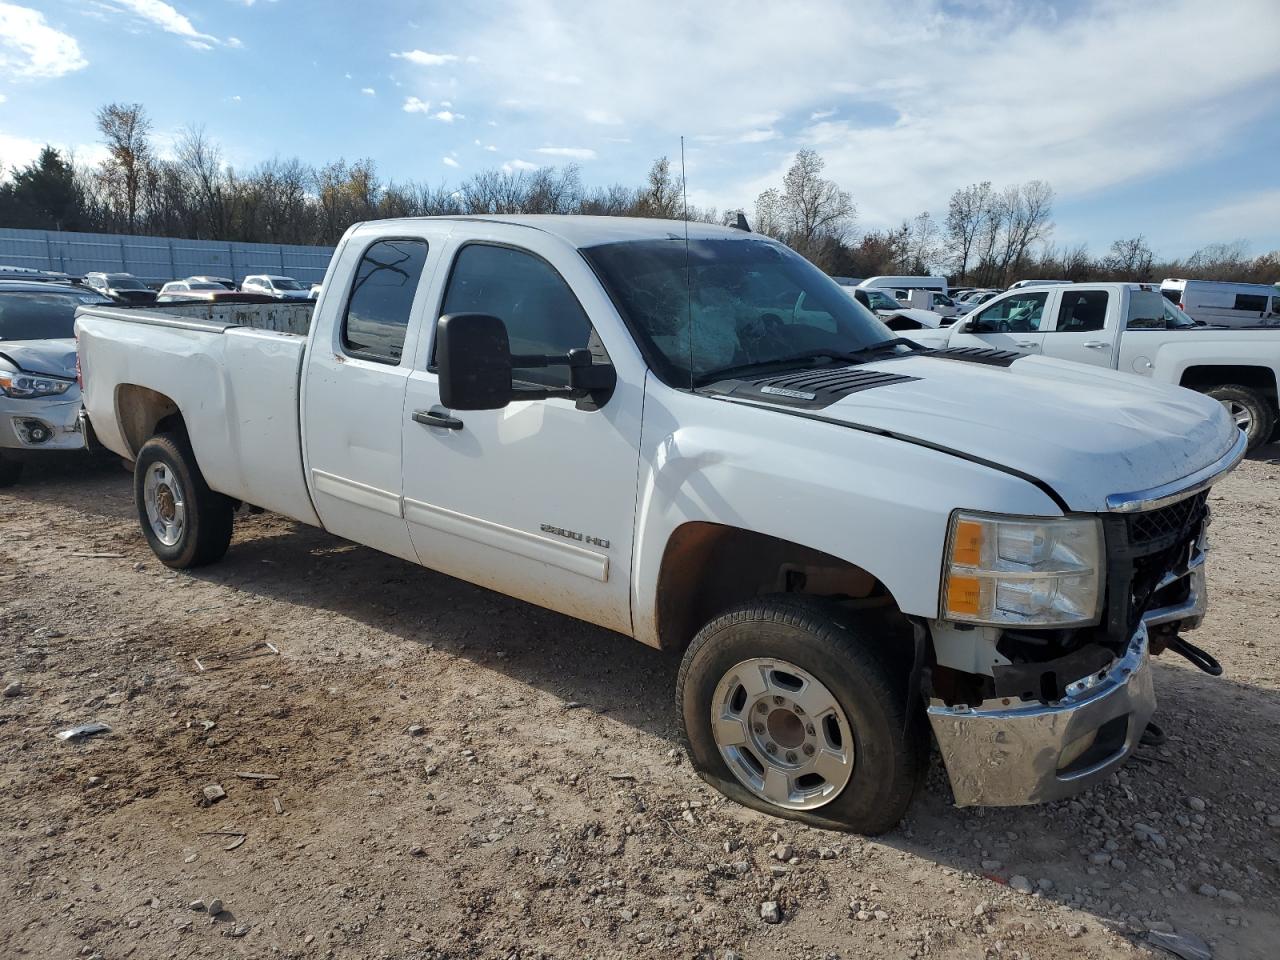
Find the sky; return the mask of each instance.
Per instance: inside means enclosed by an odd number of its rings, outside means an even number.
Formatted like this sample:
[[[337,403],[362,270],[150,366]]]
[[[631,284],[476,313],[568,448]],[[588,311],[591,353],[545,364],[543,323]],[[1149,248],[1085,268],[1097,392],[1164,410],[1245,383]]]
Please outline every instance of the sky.
[[[1243,240],[1252,254],[1280,248],[1280,0],[1077,0],[1061,3],[1009,0],[644,0],[445,0],[0,0],[0,164],[23,164],[46,142],[73,151],[81,162],[101,158],[93,113],[108,101],[144,103],[162,154],[187,127],[203,127],[238,169],[275,157],[374,159],[383,177],[453,184],[484,168],[520,169],[574,162],[588,185],[639,184],[658,155],[678,160],[683,135],[690,203],[751,210],[759,191],[778,183],[798,148],[812,147],[827,161],[826,173],[853,196],[860,230],[890,227],[927,209],[941,219],[953,189],[982,179],[1004,184],[1044,178],[1056,191],[1054,243],[1104,252],[1113,239],[1143,234],[1159,256],[1185,256],[1206,243]]]

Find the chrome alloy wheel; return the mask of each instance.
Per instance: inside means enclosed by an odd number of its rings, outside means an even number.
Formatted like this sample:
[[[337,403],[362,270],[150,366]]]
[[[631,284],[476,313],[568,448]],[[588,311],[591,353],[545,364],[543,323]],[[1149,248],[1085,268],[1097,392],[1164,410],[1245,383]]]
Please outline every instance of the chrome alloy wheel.
[[[1252,431],[1254,419],[1252,411],[1247,405],[1235,400],[1224,400],[1223,404],[1239,429],[1248,434]]]
[[[182,537],[185,525],[185,499],[181,486],[172,470],[163,462],[154,462],[148,467],[144,478],[143,497],[148,522],[157,539],[167,546],[175,546]]]
[[[848,783],[854,769],[855,753],[851,727],[843,709],[827,688],[811,674],[794,664],[778,659],[750,659],[731,667],[718,683],[712,699],[711,716],[713,736],[720,753],[739,782],[756,796],[775,806],[793,810],[812,810],[834,800]]]

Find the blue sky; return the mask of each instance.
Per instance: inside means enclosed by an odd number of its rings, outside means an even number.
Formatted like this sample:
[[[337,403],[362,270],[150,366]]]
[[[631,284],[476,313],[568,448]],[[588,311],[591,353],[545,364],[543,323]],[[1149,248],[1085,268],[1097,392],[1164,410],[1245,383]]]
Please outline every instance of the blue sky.
[[[575,2],[479,0],[0,0],[0,163],[26,162],[44,141],[75,150],[82,161],[100,156],[92,113],[106,101],[144,102],[153,119],[162,152],[186,125],[203,125],[237,168],[275,156],[374,158],[385,177],[454,183],[484,167],[579,163],[587,184],[639,183],[654,156],[678,156],[680,134],[686,135],[690,201],[749,210],[759,190],[777,183],[797,148],[813,146],[857,204],[859,229],[883,227],[928,209],[940,217],[953,188],[987,178],[999,186],[1038,177],[1057,191],[1053,241],[1103,252],[1113,238],[1144,233],[1159,255],[1181,256],[1208,242],[1245,240],[1253,253],[1280,248],[1280,3],[1270,0],[1033,3],[1010,0],[862,0]]]

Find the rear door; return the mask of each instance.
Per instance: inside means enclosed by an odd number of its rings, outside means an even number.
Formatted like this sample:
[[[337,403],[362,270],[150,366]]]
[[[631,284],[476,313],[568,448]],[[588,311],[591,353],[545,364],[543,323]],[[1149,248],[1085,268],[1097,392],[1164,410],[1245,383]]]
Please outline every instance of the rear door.
[[[1057,303],[1045,328],[1042,344],[1043,354],[1051,357],[1113,368],[1116,362],[1116,350],[1119,340],[1119,307],[1116,291],[1082,288],[1073,285],[1062,288],[1058,293]]]
[[[303,424],[307,478],[317,512],[325,528],[334,534],[410,560],[417,560],[401,510],[402,456],[402,418],[406,385],[425,307],[421,293],[427,288],[440,238],[422,230],[394,237],[353,234],[343,248],[332,275],[346,283],[346,290],[327,292],[316,336],[309,349],[304,379]]]
[[[1018,290],[996,300],[969,315],[962,330],[955,330],[949,338],[949,345],[956,346],[985,347],[1013,351],[1024,354],[1034,354],[1040,352],[1044,334],[1041,327],[1052,294],[1048,290]]]

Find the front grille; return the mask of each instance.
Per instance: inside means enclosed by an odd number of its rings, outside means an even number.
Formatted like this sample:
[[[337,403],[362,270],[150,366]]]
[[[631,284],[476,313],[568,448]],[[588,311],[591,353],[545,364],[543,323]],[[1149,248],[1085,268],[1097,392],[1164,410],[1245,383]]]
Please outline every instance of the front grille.
[[[1146,611],[1151,608],[1160,582],[1167,573],[1185,564],[1207,518],[1208,490],[1161,508],[1123,516],[1110,515],[1104,518],[1108,561],[1106,614],[1104,625],[1108,640],[1118,645],[1126,642]]]
[[[1147,544],[1169,537],[1178,540],[1193,522],[1198,526],[1208,497],[1208,491],[1196,495],[1158,509],[1130,515],[1128,519],[1129,543],[1134,546]]]

